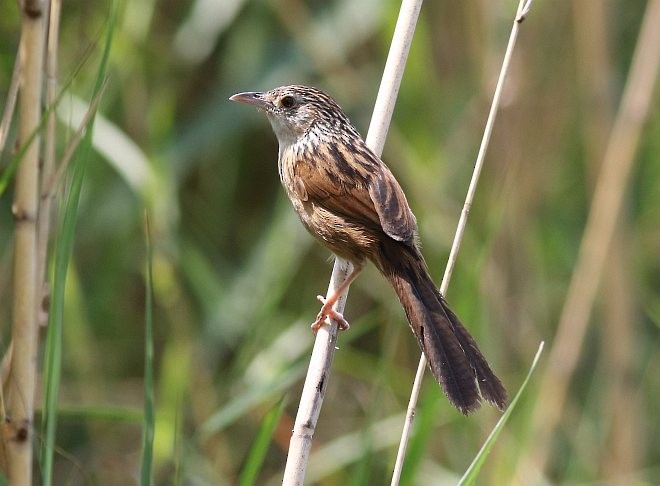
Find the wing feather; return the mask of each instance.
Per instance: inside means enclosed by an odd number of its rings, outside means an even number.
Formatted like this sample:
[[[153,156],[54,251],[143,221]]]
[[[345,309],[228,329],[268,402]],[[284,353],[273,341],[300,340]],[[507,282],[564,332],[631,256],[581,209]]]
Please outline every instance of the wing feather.
[[[414,246],[417,232],[415,217],[409,207],[402,189],[387,166],[365,147],[350,155],[352,164],[347,161],[345,154],[335,149],[333,152],[321,153],[315,158],[304,157],[299,160],[294,169],[295,184],[301,186],[298,192],[304,193],[305,199],[315,203],[336,214],[348,219],[375,229],[379,229],[395,240]],[[330,161],[336,166],[332,167],[324,161]]]
[[[373,178],[369,186],[369,194],[373,202],[381,223],[384,232],[392,238],[405,243],[412,247],[415,241],[417,230],[415,217],[408,205],[405,195],[399,184],[386,166],[382,165],[383,169],[377,176]]]

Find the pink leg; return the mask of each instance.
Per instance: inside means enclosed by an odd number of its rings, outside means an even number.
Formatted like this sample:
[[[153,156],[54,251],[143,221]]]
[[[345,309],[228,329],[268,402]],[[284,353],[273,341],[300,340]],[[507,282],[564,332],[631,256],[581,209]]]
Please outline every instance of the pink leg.
[[[311,326],[312,330],[316,333],[325,322],[326,318],[329,318],[337,323],[340,330],[346,330],[350,327],[344,316],[333,308],[342,293],[346,290],[359,274],[362,270],[364,264],[354,264],[354,269],[348,276],[338,289],[327,299],[319,294],[316,298],[323,303],[323,305],[315,321]]]

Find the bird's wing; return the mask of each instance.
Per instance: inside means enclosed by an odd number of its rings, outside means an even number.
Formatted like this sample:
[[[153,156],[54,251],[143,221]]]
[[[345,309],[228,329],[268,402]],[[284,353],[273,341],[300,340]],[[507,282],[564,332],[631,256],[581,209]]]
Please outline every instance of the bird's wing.
[[[325,153],[320,154],[312,160],[305,159],[299,160],[294,169],[295,184],[300,197],[320,205],[332,212],[357,223],[382,229],[387,235],[396,240],[414,246],[416,235],[416,220],[409,207],[402,189],[388,168],[368,150],[352,153],[352,163],[348,163],[341,152]]]
[[[384,231],[393,239],[406,243],[410,246],[414,246],[417,231],[416,220],[407,202],[404,192],[390,170],[381,162],[378,166],[382,169],[373,174],[369,186],[369,194],[373,202]]]

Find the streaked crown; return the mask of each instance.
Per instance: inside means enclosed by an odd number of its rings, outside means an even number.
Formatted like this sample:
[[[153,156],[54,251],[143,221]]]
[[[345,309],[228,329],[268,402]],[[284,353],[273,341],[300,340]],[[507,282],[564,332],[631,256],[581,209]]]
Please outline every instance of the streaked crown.
[[[280,144],[280,149],[302,141],[309,143],[325,138],[348,137],[360,137],[357,131],[337,103],[328,95],[319,89],[300,85],[292,85],[279,87],[263,93],[256,92],[240,93],[231,97],[231,100],[255,105],[264,110],[269,119]]]

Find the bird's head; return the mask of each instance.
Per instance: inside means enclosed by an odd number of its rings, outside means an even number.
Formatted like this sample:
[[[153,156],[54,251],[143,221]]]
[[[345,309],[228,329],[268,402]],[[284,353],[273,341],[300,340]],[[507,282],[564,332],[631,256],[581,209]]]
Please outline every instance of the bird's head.
[[[232,101],[254,105],[264,111],[267,116],[278,139],[281,148],[297,143],[306,138],[315,139],[332,136],[347,131],[357,133],[342,110],[333,99],[322,91],[316,88],[298,85],[279,87],[266,92],[245,92],[236,94],[228,98]]]

